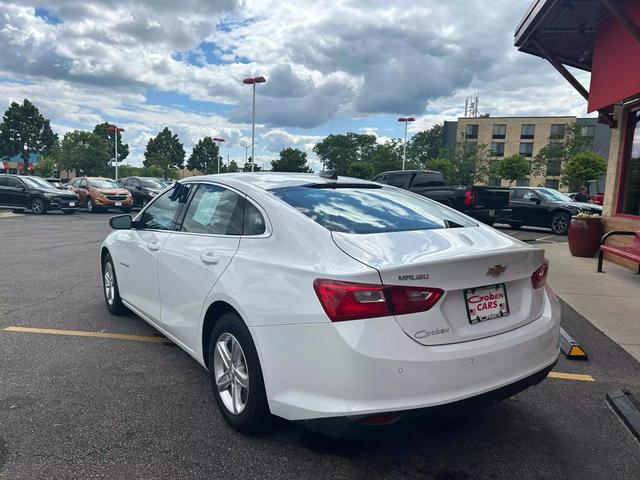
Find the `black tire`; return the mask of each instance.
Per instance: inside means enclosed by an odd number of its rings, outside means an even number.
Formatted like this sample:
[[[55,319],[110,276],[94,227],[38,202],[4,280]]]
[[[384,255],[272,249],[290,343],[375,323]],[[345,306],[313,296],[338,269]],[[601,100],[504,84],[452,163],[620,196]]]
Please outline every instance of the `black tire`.
[[[523,224],[521,223],[508,223],[511,229],[518,230],[521,228],[522,228]]]
[[[260,432],[268,429],[275,424],[276,418],[270,413],[266,396],[263,377],[260,363],[254,342],[248,329],[240,317],[236,313],[230,312],[222,315],[217,321],[210,338],[209,345],[209,368],[213,394],[217,405],[225,421],[236,430],[244,434],[251,434]],[[224,334],[231,334],[239,342],[246,361],[249,387],[246,397],[246,405],[241,413],[235,414],[229,410],[222,399],[217,387],[214,360],[215,352],[218,341]]]
[[[76,210],[63,210],[63,213],[66,214],[72,214],[76,213]]]
[[[126,313],[127,309],[122,302],[120,295],[114,265],[109,253],[107,254],[103,262],[102,269],[103,292],[107,308],[111,314],[119,316]],[[107,288],[107,274],[112,274],[113,297],[110,301]]]
[[[45,200],[40,197],[36,197],[32,199],[30,207],[33,214],[37,215],[41,215],[46,213],[47,211],[47,204]]]
[[[564,212],[557,212],[551,216],[550,227],[554,234],[559,235],[566,235],[568,231],[571,219],[570,215]]]

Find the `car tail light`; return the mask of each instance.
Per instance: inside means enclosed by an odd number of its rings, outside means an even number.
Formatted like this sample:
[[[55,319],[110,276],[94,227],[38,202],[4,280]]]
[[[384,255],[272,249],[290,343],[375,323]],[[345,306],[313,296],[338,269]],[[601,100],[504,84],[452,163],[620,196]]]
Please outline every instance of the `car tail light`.
[[[543,287],[546,283],[547,275],[549,267],[549,262],[545,259],[542,265],[537,269],[533,273],[531,277],[532,281],[533,288],[536,289]]]
[[[471,190],[465,190],[464,195],[464,205],[467,206],[473,206],[475,203],[476,199],[475,192]]]
[[[346,282],[324,279],[315,279],[314,288],[325,311],[331,320],[335,322],[340,321],[398,315],[426,311],[433,307],[441,297],[443,293],[442,289],[421,287],[391,286]]]

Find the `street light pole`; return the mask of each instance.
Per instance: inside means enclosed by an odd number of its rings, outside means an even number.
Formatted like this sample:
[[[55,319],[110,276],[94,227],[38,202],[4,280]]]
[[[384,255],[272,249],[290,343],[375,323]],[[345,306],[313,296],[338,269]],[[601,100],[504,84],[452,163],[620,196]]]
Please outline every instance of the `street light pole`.
[[[115,153],[115,180],[117,183],[118,179],[118,156],[117,152],[118,140],[118,132],[124,132],[124,128],[118,128],[118,127],[114,125],[112,126],[108,126],[106,130],[109,132],[114,132],[115,134],[115,149],[114,147]]]
[[[220,161],[221,157],[220,153],[221,143],[225,141],[225,139],[216,137],[214,137],[213,140],[214,142],[218,142],[218,146],[217,163],[218,167],[217,168],[217,172],[219,175],[220,171]]]
[[[406,161],[406,157],[407,135],[407,130],[408,122],[414,122],[416,118],[412,117],[401,117],[397,120],[404,123],[404,133],[403,154],[403,159],[402,168],[403,172],[405,169]]]
[[[252,152],[251,172],[255,171],[254,170],[255,158],[255,110],[256,88],[256,83],[265,83],[266,79],[261,76],[257,77],[251,77],[243,79],[243,83],[252,85],[252,142],[251,146]]]

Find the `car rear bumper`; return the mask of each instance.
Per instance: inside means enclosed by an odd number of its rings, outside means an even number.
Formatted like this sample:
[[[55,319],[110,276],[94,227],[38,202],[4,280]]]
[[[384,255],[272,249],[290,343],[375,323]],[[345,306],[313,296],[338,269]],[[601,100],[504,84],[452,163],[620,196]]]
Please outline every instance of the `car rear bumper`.
[[[359,417],[380,413],[416,410],[452,403],[492,392],[524,380],[548,368],[556,362],[559,352],[559,332],[560,308],[556,296],[548,289],[542,316],[526,325],[511,331],[478,340],[438,346],[423,346],[409,339],[393,318],[383,318],[343,322],[256,327],[251,329],[260,356],[270,408],[273,414],[291,420],[306,420],[339,417]]]

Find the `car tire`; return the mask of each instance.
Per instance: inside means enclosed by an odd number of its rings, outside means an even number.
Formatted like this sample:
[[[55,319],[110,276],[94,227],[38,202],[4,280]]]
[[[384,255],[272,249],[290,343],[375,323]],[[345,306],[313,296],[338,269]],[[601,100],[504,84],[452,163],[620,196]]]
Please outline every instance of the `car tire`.
[[[76,210],[63,210],[63,213],[66,214],[72,214],[76,213]]]
[[[255,345],[248,329],[240,317],[235,313],[230,312],[222,315],[217,321],[210,338],[208,361],[213,393],[217,405],[225,421],[236,430],[245,434],[257,433],[266,430],[275,423],[275,418],[269,410],[260,363]],[[222,385],[225,378],[227,388],[218,388],[218,382]]]
[[[114,266],[110,254],[107,254],[103,262],[102,271],[103,291],[107,308],[111,314],[119,316],[126,313],[127,309],[122,302],[120,295]]]
[[[37,215],[41,215],[46,213],[47,211],[47,205],[45,200],[40,197],[36,197],[32,199],[30,207],[33,214]]]
[[[566,235],[568,231],[571,219],[570,215],[564,212],[556,212],[551,218],[550,227],[554,234],[559,235]]]
[[[511,229],[518,230],[521,228],[522,228],[523,224],[521,223],[508,223]]]
[[[90,213],[98,213],[102,210],[94,204],[90,198],[88,198],[86,204],[87,212]]]

